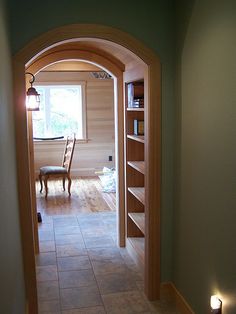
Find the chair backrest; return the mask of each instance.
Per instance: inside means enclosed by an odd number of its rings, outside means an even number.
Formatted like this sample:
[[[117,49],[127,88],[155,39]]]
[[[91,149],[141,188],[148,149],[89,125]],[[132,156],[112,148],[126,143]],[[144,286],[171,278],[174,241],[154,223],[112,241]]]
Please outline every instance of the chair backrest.
[[[76,142],[75,133],[72,137],[68,136],[66,141],[64,153],[62,163],[62,167],[66,168],[68,173],[70,172],[71,165],[74,151],[75,143]]]

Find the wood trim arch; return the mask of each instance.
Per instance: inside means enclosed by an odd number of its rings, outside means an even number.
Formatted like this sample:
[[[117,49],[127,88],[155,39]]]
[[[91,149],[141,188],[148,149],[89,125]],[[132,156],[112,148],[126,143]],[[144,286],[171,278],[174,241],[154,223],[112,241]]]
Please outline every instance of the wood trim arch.
[[[30,65],[34,64],[34,62],[40,58],[42,58],[51,53],[61,52],[66,51],[83,51],[88,53],[89,54],[91,53],[96,55],[102,57],[112,63],[112,65],[116,66],[123,71],[125,70],[125,65],[118,59],[109,53],[105,52],[102,50],[98,48],[96,48],[96,52],[94,48],[94,47],[89,46],[88,44],[84,44],[83,42],[68,42],[66,43],[51,47],[35,59],[33,59],[30,63]]]
[[[48,51],[48,53],[42,56],[37,58],[31,65],[27,67],[27,71],[32,71],[36,73],[44,68],[50,64],[61,61],[66,60],[79,60],[92,63],[101,67],[105,69],[112,74],[117,77],[122,75],[125,68],[123,64],[119,64],[119,66],[115,63],[111,62],[107,57],[107,54],[101,55],[88,50],[74,49],[65,49],[57,51],[53,51],[53,49]]]
[[[15,54],[14,58],[22,62],[27,66],[27,63],[32,61],[38,57],[38,55],[43,53],[53,46],[57,46],[65,43],[69,43],[76,42],[80,39],[84,39],[103,40],[119,45],[125,48],[130,52],[137,56],[142,60],[148,65],[155,61],[160,62],[158,56],[150,49],[141,42],[130,35],[120,30],[115,28],[97,24],[71,24],[60,27],[51,30],[41,35],[34,39],[18,52]]]
[[[147,219],[151,233],[155,235],[160,234],[160,200],[161,184],[160,180],[161,166],[161,126],[161,69],[160,60],[154,52],[130,35],[117,29],[101,25],[91,24],[71,24],[73,25],[64,26],[57,28],[45,33],[33,40],[16,54],[13,58],[14,100],[15,108],[16,149],[17,159],[19,203],[21,222],[22,240],[26,293],[26,313],[33,313],[37,314],[37,298],[34,249],[33,238],[30,190],[29,169],[29,159],[27,141],[27,125],[26,112],[24,104],[25,100],[25,68],[31,65],[37,58],[48,50],[64,43],[72,43],[84,39],[106,41],[120,46],[136,56],[143,61],[145,65],[145,78],[149,83],[145,91],[148,101],[145,110],[146,118],[149,126],[146,134],[148,141],[146,149],[148,150],[148,160],[146,160],[148,171],[153,173],[147,176],[149,186],[155,186],[155,189],[150,189],[146,196],[147,202],[147,206],[155,211],[156,220]],[[152,273],[152,260],[147,259],[148,268],[148,276],[154,278],[145,291],[150,299],[155,299],[159,296],[160,278],[160,237],[157,237],[151,245],[156,248],[159,256],[156,260],[157,265],[155,273]],[[117,97],[123,99],[123,83],[120,79],[117,84]],[[154,285],[157,289],[152,289]]]

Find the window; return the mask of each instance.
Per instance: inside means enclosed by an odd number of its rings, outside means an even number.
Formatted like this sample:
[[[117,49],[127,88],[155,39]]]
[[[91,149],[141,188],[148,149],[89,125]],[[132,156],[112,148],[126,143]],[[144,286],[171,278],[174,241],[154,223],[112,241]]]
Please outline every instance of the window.
[[[32,116],[33,122],[33,134],[35,138],[47,138],[65,136],[75,133],[78,139],[86,139],[86,117],[85,94],[85,84],[68,85],[59,83],[60,85],[55,84],[51,85],[34,85],[40,95],[40,111],[34,112]]]

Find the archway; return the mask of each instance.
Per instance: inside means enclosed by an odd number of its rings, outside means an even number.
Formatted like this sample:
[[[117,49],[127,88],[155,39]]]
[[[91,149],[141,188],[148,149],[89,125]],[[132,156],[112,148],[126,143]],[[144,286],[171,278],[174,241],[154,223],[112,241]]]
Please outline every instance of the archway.
[[[157,227],[159,233],[160,225],[160,116],[160,63],[158,57],[150,50],[141,43],[129,35],[113,28],[102,26],[81,24],[83,25],[72,25],[55,29],[41,36],[34,40],[13,57],[14,86],[16,121],[16,147],[18,159],[18,182],[23,251],[25,274],[26,289],[29,311],[36,313],[37,303],[37,297],[35,275],[33,234],[32,229],[32,219],[29,163],[27,133],[27,125],[26,112],[24,103],[25,97],[25,67],[35,73],[43,66],[45,59],[52,57],[49,52],[54,52],[54,57],[61,58],[65,57],[65,52],[58,52],[58,48],[64,44],[71,45],[83,39],[93,42],[108,42],[110,46],[119,47],[133,55],[143,62],[145,68],[144,73],[144,77],[147,83],[146,88],[146,104],[145,113],[148,124],[145,133],[148,139],[148,144],[145,148],[148,152],[148,160],[145,160],[147,172],[147,184],[156,188],[150,189],[146,192],[146,202],[148,207],[155,209],[156,216],[154,221],[148,217],[146,223],[149,227],[150,232],[147,236],[156,242],[151,243],[152,247],[157,247],[157,252],[160,252],[160,246],[159,239],[152,239],[152,234]],[[104,56],[95,53],[94,48],[91,50],[80,51],[80,57],[76,51],[70,50],[71,56],[77,57],[90,61],[97,58],[97,62],[117,77],[117,85],[116,125],[119,125],[117,141],[118,153],[119,191],[119,218],[120,224],[119,229],[124,241],[125,227],[124,222],[125,218],[124,205],[124,187],[123,168],[124,164],[123,155],[123,70],[119,59],[113,58],[109,55]],[[154,274],[155,281],[154,285],[158,288],[160,281],[160,268],[159,261],[157,258],[157,267],[158,271]],[[148,291],[152,289],[151,285],[147,288],[150,299],[157,298],[159,291],[157,288],[154,296]],[[147,259],[147,264],[150,264],[146,271],[149,273],[152,271],[151,266],[153,262]],[[121,235],[120,245],[124,245]]]

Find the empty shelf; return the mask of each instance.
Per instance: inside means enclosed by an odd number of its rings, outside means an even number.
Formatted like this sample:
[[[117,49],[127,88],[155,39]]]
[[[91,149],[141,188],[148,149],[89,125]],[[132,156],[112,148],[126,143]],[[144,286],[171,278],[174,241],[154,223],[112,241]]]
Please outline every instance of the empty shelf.
[[[127,111],[141,111],[142,112],[143,111],[144,113],[144,107],[140,108],[136,107],[127,107]]]
[[[143,161],[128,161],[128,165],[135,169],[143,174],[145,174],[145,162]]]
[[[144,136],[142,135],[127,135],[127,138],[138,142],[144,143]]]
[[[134,213],[128,213],[128,215],[137,226],[143,233],[144,235],[145,233],[145,214],[143,213],[136,213],[132,212]]]
[[[143,187],[130,187],[129,186],[128,191],[131,193],[144,205],[145,205],[145,188]]]

